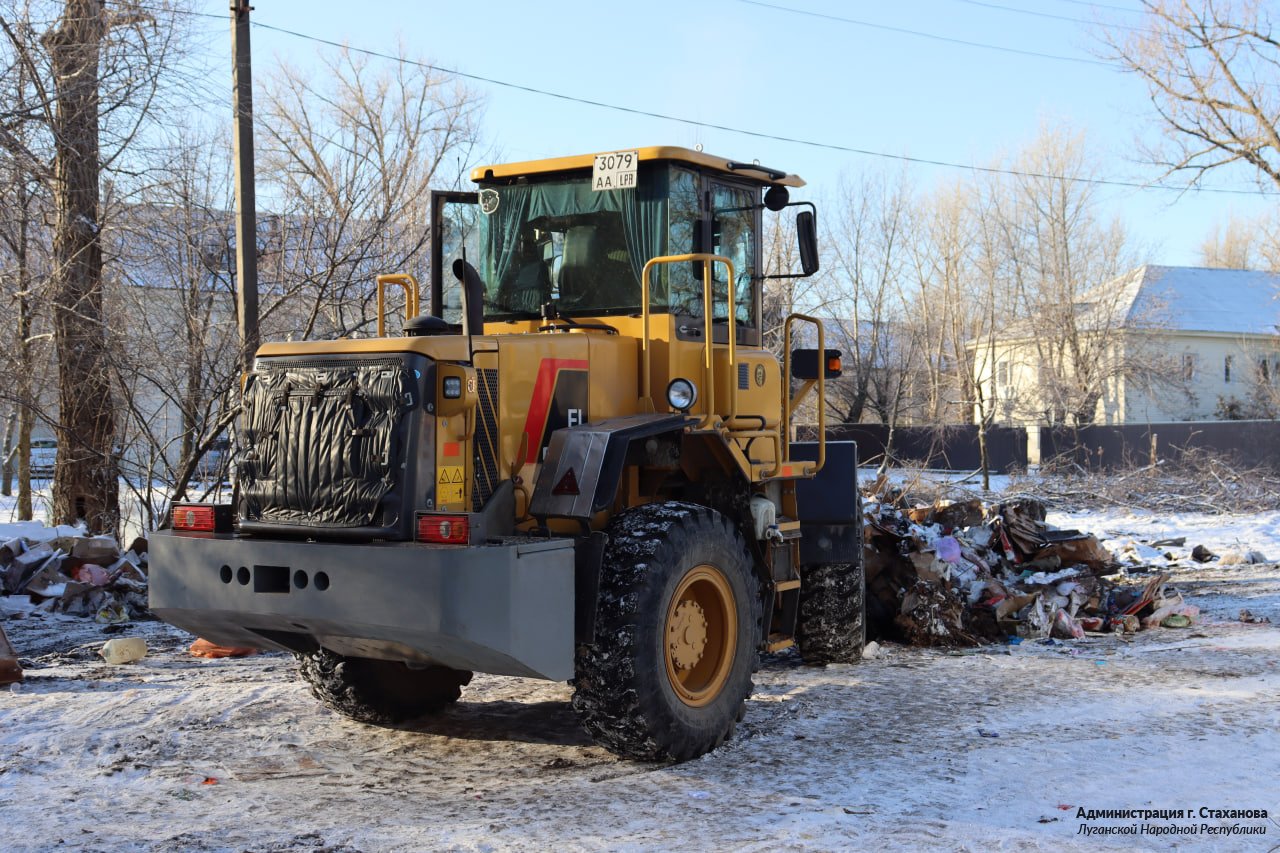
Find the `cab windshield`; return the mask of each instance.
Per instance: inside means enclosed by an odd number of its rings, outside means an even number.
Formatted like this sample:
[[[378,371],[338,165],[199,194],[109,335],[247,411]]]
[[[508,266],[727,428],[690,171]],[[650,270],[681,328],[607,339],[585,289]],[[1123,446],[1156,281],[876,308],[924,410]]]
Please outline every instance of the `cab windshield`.
[[[698,252],[717,239],[707,236],[699,209],[700,175],[667,163],[641,163],[636,189],[593,191],[588,176],[506,184],[486,183],[480,187],[480,274],[485,286],[485,319],[492,321],[539,318],[543,304],[554,303],[559,315],[600,316],[640,313],[641,275],[645,262],[655,256]],[[682,314],[701,316],[701,282],[688,264],[661,266],[651,281],[651,309],[657,313],[673,309]],[[735,313],[739,322],[751,323],[755,313],[751,287],[752,263],[747,262],[736,269]],[[726,285],[722,271],[717,271],[713,317],[727,317]],[[740,216],[750,243],[755,244],[754,212]]]

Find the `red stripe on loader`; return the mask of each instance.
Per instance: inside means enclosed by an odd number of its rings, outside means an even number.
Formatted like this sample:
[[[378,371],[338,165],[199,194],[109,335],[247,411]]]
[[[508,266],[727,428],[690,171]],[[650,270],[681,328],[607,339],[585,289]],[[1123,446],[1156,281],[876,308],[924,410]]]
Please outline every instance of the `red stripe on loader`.
[[[563,369],[586,369],[590,366],[587,359],[562,359],[546,358],[541,361],[527,415],[524,430],[528,437],[527,463],[537,462],[540,449],[542,431],[546,424],[550,405],[553,397],[555,382],[558,372]]]

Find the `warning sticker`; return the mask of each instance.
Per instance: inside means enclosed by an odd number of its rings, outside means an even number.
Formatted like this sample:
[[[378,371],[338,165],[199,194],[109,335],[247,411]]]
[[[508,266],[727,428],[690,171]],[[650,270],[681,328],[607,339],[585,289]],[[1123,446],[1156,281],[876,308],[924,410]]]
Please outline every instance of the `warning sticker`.
[[[453,503],[461,503],[463,499],[463,487],[464,479],[462,466],[442,466],[438,469],[436,497],[437,505]]]
[[[462,503],[462,465],[441,465],[435,477],[435,505],[440,506],[450,503]]]

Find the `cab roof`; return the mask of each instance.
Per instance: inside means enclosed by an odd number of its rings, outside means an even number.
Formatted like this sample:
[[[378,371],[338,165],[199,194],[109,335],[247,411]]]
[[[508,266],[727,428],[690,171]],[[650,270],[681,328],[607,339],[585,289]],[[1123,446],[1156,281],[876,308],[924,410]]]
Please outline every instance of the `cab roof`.
[[[736,176],[745,177],[765,185],[777,184],[792,187],[802,187],[806,183],[798,175],[786,174],[779,177],[778,172],[756,164],[730,160],[685,148],[670,146],[655,146],[636,149],[640,161],[676,161]],[[478,166],[471,171],[471,181],[478,182],[490,179],[519,177],[592,168],[596,154],[592,153],[537,160]]]

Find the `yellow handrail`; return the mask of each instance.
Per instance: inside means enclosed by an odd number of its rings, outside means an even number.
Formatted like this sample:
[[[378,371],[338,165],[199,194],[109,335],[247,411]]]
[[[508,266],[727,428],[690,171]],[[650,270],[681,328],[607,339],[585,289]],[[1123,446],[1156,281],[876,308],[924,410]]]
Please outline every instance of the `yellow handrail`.
[[[385,337],[385,285],[392,284],[401,286],[405,292],[405,319],[410,320],[418,314],[419,308],[419,284],[413,275],[404,273],[378,275],[376,279],[377,295],[377,331],[378,337]]]
[[[817,464],[813,471],[814,475],[824,467],[826,438],[825,419],[825,383],[826,363],[825,330],[821,321],[811,316],[793,312],[786,319],[784,326],[784,358],[782,392],[781,430],[783,453],[778,467],[772,473],[776,474],[782,464],[790,462],[790,422],[793,409],[814,385],[812,381],[806,382],[793,398],[789,395],[792,356],[791,337],[792,322],[797,320],[811,323],[817,328],[818,342],[818,365],[817,378],[818,400],[818,425],[819,447]]]
[[[723,263],[727,269],[728,347],[730,403],[727,421],[736,417],[737,399],[737,386],[733,372],[736,365],[736,310],[734,292],[736,279],[732,261],[726,257],[707,253],[692,253],[670,256],[655,257],[645,263],[642,273],[642,399],[651,400],[650,294],[650,272],[656,265],[698,261],[703,262],[704,369],[706,410],[698,428],[707,428],[713,424],[715,417],[715,390],[713,362],[713,320],[712,263]]]

